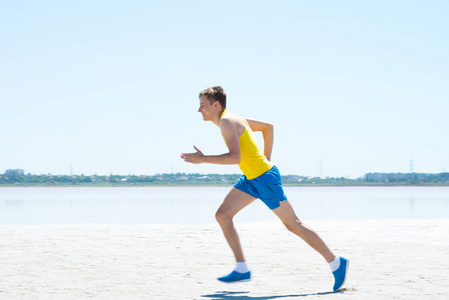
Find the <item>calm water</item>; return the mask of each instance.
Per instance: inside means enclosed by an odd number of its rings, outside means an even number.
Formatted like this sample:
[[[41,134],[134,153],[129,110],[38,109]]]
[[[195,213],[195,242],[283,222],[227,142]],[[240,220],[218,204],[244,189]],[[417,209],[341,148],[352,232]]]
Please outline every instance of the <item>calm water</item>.
[[[166,187],[94,188],[0,188],[0,224],[42,224],[87,223],[138,224],[171,223],[184,224],[194,224],[213,223],[215,212],[230,188],[212,187]],[[370,219],[434,219],[449,218],[449,187],[336,187],[310,188],[286,187],[285,191],[300,218],[306,220],[347,220]],[[273,213],[258,200],[244,209],[235,219],[240,222],[256,222],[276,219]]]

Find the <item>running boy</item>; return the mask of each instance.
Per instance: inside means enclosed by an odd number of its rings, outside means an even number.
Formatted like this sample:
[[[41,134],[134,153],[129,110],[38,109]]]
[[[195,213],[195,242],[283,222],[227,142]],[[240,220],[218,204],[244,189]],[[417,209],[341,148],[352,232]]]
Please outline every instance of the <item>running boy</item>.
[[[238,164],[243,174],[225,198],[216,213],[216,218],[236,259],[236,268],[229,274],[217,279],[224,282],[230,282],[247,281],[251,279],[251,274],[245,261],[238,234],[234,226],[233,218],[238,212],[258,198],[262,200],[281,220],[287,229],[301,238],[321,255],[328,262],[335,279],[333,290],[338,290],[345,282],[349,261],[342,257],[336,257],[316,232],[298,219],[283,190],[279,170],[271,162],[271,156],[274,138],[273,125],[265,122],[242,118],[226,110],[226,94],[220,86],[215,86],[202,91],[199,96],[200,106],[198,110],[202,115],[204,121],[211,121],[220,128],[224,140],[229,151],[220,155],[205,155],[194,146],[196,153],[181,153],[181,158],[187,162],[197,164],[201,163],[224,164]],[[262,131],[264,143],[264,150],[262,153],[252,132]]]

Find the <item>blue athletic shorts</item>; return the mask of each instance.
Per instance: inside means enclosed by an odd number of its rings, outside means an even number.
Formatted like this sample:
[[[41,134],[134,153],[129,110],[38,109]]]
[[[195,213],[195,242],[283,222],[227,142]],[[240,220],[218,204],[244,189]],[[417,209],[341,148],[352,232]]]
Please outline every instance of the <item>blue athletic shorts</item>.
[[[248,180],[245,175],[242,175],[237,182],[234,187],[239,190],[248,194],[263,201],[270,209],[277,209],[280,205],[280,201],[284,201],[288,199],[284,192],[281,181],[281,176],[277,167],[273,166],[270,170],[263,174],[253,179]]]

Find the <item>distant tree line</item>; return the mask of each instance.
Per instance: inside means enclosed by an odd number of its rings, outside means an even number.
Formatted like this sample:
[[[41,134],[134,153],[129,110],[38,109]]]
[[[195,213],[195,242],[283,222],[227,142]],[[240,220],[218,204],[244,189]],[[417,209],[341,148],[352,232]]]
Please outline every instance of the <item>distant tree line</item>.
[[[422,173],[369,173],[364,176],[364,182],[375,182],[394,183],[409,182],[414,183],[412,182],[435,183],[449,183],[449,172],[436,174]]]
[[[93,175],[85,176],[84,174],[80,175],[56,175],[48,174],[36,175],[30,174],[7,173],[0,175],[0,185],[54,185],[58,186],[83,185],[144,185],[158,185],[205,184],[226,184],[236,181],[239,175],[231,174],[232,175],[214,174],[188,174],[184,173],[168,174],[144,175]]]
[[[136,186],[167,185],[219,185],[228,186],[233,185],[240,176],[240,174],[212,174],[182,173],[147,175],[83,175],[56,175],[48,174],[44,175],[22,174],[21,172],[0,174],[0,185],[7,186],[74,186],[78,185],[89,186]],[[344,177],[329,177],[323,178],[307,176],[293,175],[286,175],[282,176],[282,181],[284,185],[334,185],[392,184],[442,184],[449,185],[449,173],[430,174],[426,173],[369,173],[361,178],[355,179],[351,179]]]

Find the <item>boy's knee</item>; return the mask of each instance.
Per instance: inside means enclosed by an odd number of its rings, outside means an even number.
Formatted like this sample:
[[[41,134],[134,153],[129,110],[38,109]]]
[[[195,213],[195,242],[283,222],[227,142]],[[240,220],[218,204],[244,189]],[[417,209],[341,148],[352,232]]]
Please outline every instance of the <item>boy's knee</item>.
[[[289,222],[284,222],[284,224],[287,230],[296,234],[300,234],[302,233],[304,228],[303,227],[300,221],[296,220]]]
[[[234,215],[229,214],[226,210],[218,209],[215,215],[215,219],[216,219],[218,223],[222,223],[231,222],[234,216]]]
[[[292,232],[296,231],[295,230],[295,225],[294,225],[290,223],[284,223],[284,225],[286,228],[288,230]]]
[[[227,218],[226,214],[221,210],[220,209],[216,211],[215,215],[215,219],[220,223],[224,222]]]

